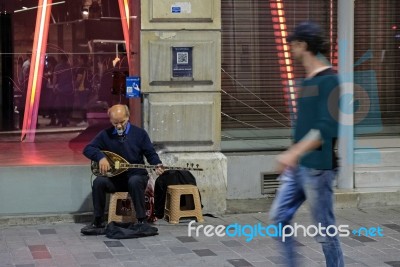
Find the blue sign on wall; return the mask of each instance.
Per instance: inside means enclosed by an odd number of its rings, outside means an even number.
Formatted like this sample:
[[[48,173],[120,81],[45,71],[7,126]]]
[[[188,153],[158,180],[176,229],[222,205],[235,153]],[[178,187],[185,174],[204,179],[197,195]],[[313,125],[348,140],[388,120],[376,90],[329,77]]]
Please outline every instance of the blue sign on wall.
[[[174,13],[181,13],[181,7],[177,6],[172,6],[171,8],[171,12]]]
[[[126,77],[126,97],[129,98],[139,98],[140,96],[140,77],[134,76],[128,76],[130,77]]]

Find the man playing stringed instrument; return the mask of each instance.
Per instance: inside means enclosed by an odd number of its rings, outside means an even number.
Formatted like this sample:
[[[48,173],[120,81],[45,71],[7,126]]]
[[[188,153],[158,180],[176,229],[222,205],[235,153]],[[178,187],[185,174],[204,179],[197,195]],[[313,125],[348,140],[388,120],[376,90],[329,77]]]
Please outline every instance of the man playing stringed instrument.
[[[94,211],[94,222],[81,230],[86,231],[98,228],[104,228],[103,218],[106,202],[106,193],[121,192],[129,192],[134,204],[137,219],[140,224],[146,222],[145,199],[145,191],[149,177],[146,169],[132,168],[113,177],[108,177],[107,173],[114,167],[110,165],[111,159],[106,158],[108,155],[102,151],[109,151],[119,155],[131,163],[138,164],[144,164],[144,156],[150,164],[156,165],[155,173],[160,176],[164,171],[162,163],[152,144],[146,131],[129,123],[129,108],[125,105],[118,104],[111,107],[108,111],[110,121],[113,126],[100,132],[84,149],[83,154],[91,160],[98,163],[98,167],[101,174],[93,181],[92,192]]]

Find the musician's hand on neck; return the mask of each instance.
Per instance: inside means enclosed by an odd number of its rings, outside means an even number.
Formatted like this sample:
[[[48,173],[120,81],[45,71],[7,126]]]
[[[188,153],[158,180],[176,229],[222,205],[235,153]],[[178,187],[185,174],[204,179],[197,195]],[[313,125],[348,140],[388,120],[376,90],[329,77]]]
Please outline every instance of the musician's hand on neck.
[[[158,176],[162,174],[163,174],[164,170],[164,168],[163,164],[158,164],[155,170],[155,171]]]

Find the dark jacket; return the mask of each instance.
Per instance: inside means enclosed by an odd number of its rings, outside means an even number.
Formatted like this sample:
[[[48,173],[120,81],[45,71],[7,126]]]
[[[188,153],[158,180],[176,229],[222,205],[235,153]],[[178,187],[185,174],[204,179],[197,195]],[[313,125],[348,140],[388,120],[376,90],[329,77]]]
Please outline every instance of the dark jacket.
[[[144,164],[144,158],[145,156],[149,164],[156,165],[162,163],[154,148],[146,131],[129,123],[123,136],[118,136],[113,126],[100,132],[84,149],[83,154],[88,158],[93,161],[99,162],[105,155],[100,151],[105,150],[110,151],[119,155],[125,159],[131,164]],[[143,169],[132,169],[128,170],[128,175],[141,174],[147,175],[147,171]]]

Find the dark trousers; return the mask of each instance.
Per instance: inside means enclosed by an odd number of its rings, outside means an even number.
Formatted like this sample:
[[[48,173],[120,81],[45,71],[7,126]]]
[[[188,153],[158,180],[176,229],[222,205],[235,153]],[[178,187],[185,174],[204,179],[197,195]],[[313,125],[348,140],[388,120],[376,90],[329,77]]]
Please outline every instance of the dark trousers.
[[[149,179],[147,175],[119,175],[121,176],[111,177],[111,178],[100,176],[96,178],[93,182],[92,193],[94,209],[94,215],[97,220],[103,217],[105,208],[106,200],[106,193],[123,192],[129,192],[134,204],[134,206],[136,213],[136,217],[140,220],[146,218],[145,201],[145,190]]]

